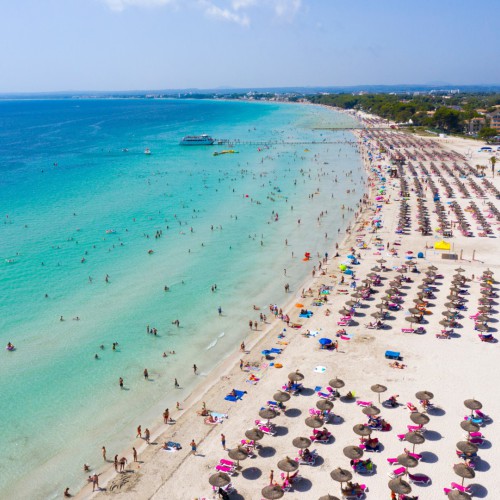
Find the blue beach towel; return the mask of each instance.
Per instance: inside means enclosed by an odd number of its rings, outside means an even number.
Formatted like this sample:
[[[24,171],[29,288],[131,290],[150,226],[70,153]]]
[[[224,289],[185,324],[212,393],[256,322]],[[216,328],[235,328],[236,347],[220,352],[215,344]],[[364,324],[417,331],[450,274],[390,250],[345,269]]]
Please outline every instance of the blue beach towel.
[[[300,316],[298,317],[305,318],[310,318],[313,314],[313,312],[311,311],[307,311],[306,313],[298,315]]]
[[[235,402],[243,397],[246,392],[247,391],[243,391],[235,390],[236,396],[228,395],[224,398],[224,399],[228,401]]]

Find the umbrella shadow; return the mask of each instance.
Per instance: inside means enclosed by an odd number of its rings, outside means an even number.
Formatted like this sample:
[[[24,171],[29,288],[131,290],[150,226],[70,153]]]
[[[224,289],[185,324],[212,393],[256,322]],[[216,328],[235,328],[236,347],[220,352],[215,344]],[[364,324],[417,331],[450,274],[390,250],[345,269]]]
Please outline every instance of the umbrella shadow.
[[[421,461],[427,463],[435,463],[439,461],[439,459],[437,455],[431,452],[425,451],[423,452],[421,452],[421,457],[422,455]]]
[[[312,483],[309,479],[303,478],[302,479],[302,480],[295,484],[294,483],[293,489],[298,492],[304,492],[309,491],[312,487]]]
[[[231,495],[231,499],[234,500],[245,500],[245,497],[240,494],[236,492],[232,492]]]
[[[315,394],[315,392],[313,388],[302,388],[300,394],[304,396],[310,396]]]
[[[476,465],[475,470],[479,472],[485,472],[491,469],[490,463],[480,458],[475,462]]]
[[[295,418],[301,415],[302,413],[303,412],[299,409],[297,408],[290,408],[292,409],[287,409],[284,413],[284,414],[286,417]]]
[[[479,445],[480,449],[489,449],[493,446],[492,445],[491,441],[483,439],[483,441],[481,445]]]
[[[474,497],[483,498],[487,497],[489,492],[488,493],[488,489],[481,485],[476,483],[473,483],[469,485],[471,489],[474,493]]]
[[[347,398],[346,396],[342,396],[338,399],[344,403],[353,403],[357,400],[354,398]]]
[[[324,464],[324,458],[318,455],[317,455],[315,459],[314,467],[319,466],[320,466]]]
[[[256,467],[251,467],[244,469],[241,473],[242,477],[243,477],[248,480],[255,480],[259,479],[262,475],[262,471],[258,468]]]
[[[435,431],[427,431],[426,430],[425,435],[426,440],[431,441],[438,441],[438,440],[442,439],[442,435],[439,432]]]
[[[268,446],[261,446],[258,451],[258,455],[263,458],[268,458],[273,456],[276,454],[276,450],[274,447]]]
[[[433,416],[443,416],[447,413],[446,412],[444,409],[435,407],[427,410],[427,413]]]
[[[289,432],[288,428],[283,426],[276,426],[275,429],[275,435],[279,437],[282,436],[287,435]]]

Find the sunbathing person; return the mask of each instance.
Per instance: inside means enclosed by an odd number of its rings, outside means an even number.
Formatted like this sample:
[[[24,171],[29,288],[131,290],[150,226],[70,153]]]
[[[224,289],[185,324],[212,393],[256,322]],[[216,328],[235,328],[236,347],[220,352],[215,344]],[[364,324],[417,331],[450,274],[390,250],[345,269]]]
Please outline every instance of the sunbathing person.
[[[313,457],[313,456],[308,448],[305,448],[302,453],[302,458],[306,461],[312,461]]]
[[[389,363],[389,366],[393,368],[402,369],[406,368],[407,365],[400,363],[397,361],[392,362],[394,363]]]
[[[397,397],[399,397],[399,395],[393,395],[387,400],[389,405],[392,407],[397,407],[399,404],[397,400]]]
[[[316,440],[323,441],[329,439],[330,435],[330,433],[324,426],[322,430],[317,432],[316,435]]]

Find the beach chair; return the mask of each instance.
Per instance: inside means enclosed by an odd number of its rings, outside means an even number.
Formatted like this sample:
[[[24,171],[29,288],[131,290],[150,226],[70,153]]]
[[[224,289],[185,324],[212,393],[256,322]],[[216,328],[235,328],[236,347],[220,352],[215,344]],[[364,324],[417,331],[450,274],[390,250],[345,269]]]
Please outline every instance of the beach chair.
[[[479,438],[484,439],[485,436],[479,431],[475,432],[471,432],[467,434],[463,434],[466,439],[471,438],[475,439]]]
[[[469,420],[474,423],[478,425],[483,426],[484,424],[484,420],[481,418],[477,416],[476,417],[467,415],[465,417],[464,415],[464,420]]]
[[[395,469],[387,474],[391,477],[393,479],[395,479],[399,477],[404,475],[406,471],[406,469],[405,467],[402,467]]]
[[[424,474],[414,474],[408,473],[409,482],[411,483],[423,485],[428,485],[432,482],[431,481],[430,477],[429,477]]]
[[[484,421],[491,421],[491,419],[488,415],[484,414],[481,410],[474,410],[475,414]]]
[[[452,482],[451,484],[451,488],[462,492],[465,493],[471,494],[472,492],[472,488],[469,486],[463,486],[455,482]]]
[[[401,328],[401,332],[404,333],[414,333],[415,330],[412,328]]]
[[[232,468],[236,468],[236,463],[230,460],[222,459],[219,460],[219,465]]]
[[[422,425],[415,426],[413,425],[409,425],[407,426],[408,432],[419,432],[424,433],[426,430],[426,428]]]
[[[372,406],[372,402],[370,401],[362,401],[358,400],[357,402],[356,400],[356,404],[363,407],[368,407]]]
[[[335,400],[335,396],[331,393],[325,393],[320,391],[318,392],[317,393],[318,397],[319,397],[322,399],[330,400],[331,401]]]
[[[398,464],[398,459],[396,458],[387,458],[387,463],[388,461],[389,465],[393,465]]]
[[[235,475],[235,470],[231,467],[226,466],[218,464],[218,465],[215,466],[215,468],[218,472],[222,472],[227,474],[231,476],[231,475]]]
[[[406,405],[407,409],[411,411],[409,412],[418,412],[418,411],[417,407],[410,402],[407,402]]]

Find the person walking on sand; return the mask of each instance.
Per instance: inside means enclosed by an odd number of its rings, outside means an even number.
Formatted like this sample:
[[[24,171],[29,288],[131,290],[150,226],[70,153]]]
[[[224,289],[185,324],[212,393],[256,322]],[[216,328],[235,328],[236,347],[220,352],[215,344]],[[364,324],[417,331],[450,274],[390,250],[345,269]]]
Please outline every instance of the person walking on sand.
[[[169,409],[166,409],[163,414],[163,419],[165,424],[168,424],[169,418]]]
[[[196,456],[197,452],[197,447],[196,443],[193,438],[190,444],[191,450],[191,454]]]
[[[137,431],[136,438],[142,438],[142,428],[140,424],[137,428]]]
[[[274,471],[272,470],[271,469],[269,478],[270,480],[270,485],[274,484],[273,483],[274,477]]]
[[[177,389],[180,387],[176,378],[174,380],[174,387]]]
[[[115,471],[118,472],[118,455],[115,455],[114,459],[114,463]]]
[[[137,451],[134,446],[132,449],[133,453],[133,461],[136,462],[138,461],[138,456]]]
[[[93,493],[96,489],[99,491],[100,491],[99,485],[99,481],[97,473],[92,476]]]
[[[240,359],[240,365],[239,363],[240,370],[243,370],[243,367],[244,363],[242,359]]]
[[[221,434],[221,443],[224,451],[225,449],[226,451],[226,438],[224,434]]]
[[[125,466],[128,462],[125,456],[120,459],[120,472],[125,472]]]
[[[103,459],[106,463],[107,460],[106,455],[106,450],[105,446],[102,446],[102,453]]]
[[[194,363],[193,368],[194,374],[197,374],[197,365],[195,364]]]
[[[149,443],[150,445],[150,432],[148,428],[146,428],[145,431],[145,436],[144,438],[148,445]]]

